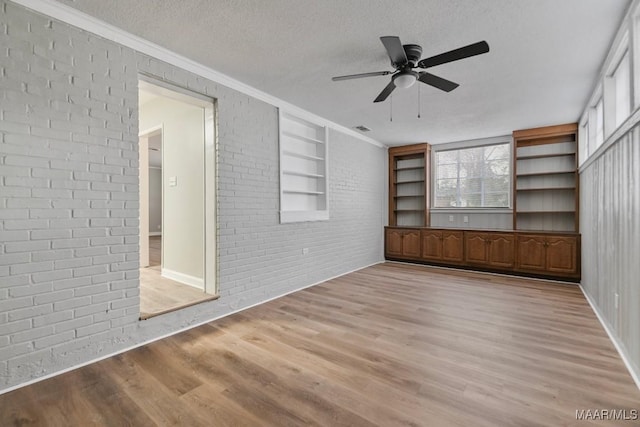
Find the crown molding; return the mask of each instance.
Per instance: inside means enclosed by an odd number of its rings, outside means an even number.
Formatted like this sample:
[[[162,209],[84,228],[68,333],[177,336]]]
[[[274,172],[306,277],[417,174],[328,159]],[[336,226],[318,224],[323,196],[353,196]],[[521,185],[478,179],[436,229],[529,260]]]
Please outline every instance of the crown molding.
[[[117,43],[205,78],[289,112],[320,125],[329,127],[340,132],[381,148],[386,148],[385,144],[359,133],[354,130],[317,115],[235,79],[172,51],[73,8],[52,0],[10,0],[14,3]]]

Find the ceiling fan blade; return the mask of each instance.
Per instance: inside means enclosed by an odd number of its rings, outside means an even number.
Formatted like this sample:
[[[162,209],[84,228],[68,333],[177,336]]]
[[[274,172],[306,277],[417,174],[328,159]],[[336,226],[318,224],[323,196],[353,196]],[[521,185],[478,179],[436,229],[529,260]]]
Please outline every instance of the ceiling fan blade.
[[[418,62],[418,67],[423,68],[427,68],[462,59],[478,55],[489,52],[489,45],[485,40],[480,42],[466,46],[447,52],[428,58],[426,58]]]
[[[395,88],[396,87],[393,81],[391,81],[382,91],[373,102],[375,103],[385,101]]]
[[[379,38],[383,44],[394,67],[402,66],[408,63],[408,60],[404,49],[399,37],[395,36],[384,36]]]
[[[368,77],[379,76],[388,75],[393,73],[390,71],[380,71],[378,72],[373,72],[356,74],[348,75],[334,77],[333,76],[332,81],[339,81],[353,79]]]
[[[459,84],[442,78],[426,72],[420,72],[418,80],[426,84],[447,92],[449,92],[453,90],[459,86]]]

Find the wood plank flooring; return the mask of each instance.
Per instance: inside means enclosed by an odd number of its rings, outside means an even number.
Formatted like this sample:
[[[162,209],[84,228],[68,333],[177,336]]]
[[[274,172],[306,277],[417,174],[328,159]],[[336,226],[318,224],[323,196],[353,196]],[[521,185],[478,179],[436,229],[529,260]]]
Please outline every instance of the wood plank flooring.
[[[166,278],[161,275],[161,236],[151,236],[149,239],[149,267],[140,269],[140,311],[142,320],[158,315],[173,311],[195,304],[216,299],[217,296],[208,294],[197,288],[172,280]]]
[[[161,258],[162,240],[162,236],[149,236],[149,267],[157,266],[161,266]]]
[[[636,425],[640,422],[576,421],[576,409],[640,409],[640,393],[578,287],[533,280],[400,264],[386,263],[365,269],[39,383],[0,396],[0,425],[66,425],[314,426],[552,426]]]

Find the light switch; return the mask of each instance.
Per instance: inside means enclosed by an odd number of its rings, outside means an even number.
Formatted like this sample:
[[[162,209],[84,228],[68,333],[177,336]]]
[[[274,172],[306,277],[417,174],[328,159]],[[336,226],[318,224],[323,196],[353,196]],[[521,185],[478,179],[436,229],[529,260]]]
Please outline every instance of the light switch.
[[[466,223],[470,222],[469,221],[469,218],[466,214],[463,218],[463,222]]]
[[[168,180],[169,186],[173,187],[177,186],[177,176],[170,176]]]

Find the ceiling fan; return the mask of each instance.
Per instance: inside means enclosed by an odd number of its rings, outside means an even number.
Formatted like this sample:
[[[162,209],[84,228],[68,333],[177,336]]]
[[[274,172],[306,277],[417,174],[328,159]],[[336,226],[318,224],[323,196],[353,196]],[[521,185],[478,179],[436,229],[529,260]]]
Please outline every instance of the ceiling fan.
[[[395,36],[384,36],[380,38],[396,71],[381,71],[333,77],[332,81],[337,81],[360,78],[387,75],[392,74],[391,81],[375,99],[373,103],[384,101],[396,87],[407,88],[411,86],[417,81],[421,82],[447,92],[453,90],[460,85],[424,71],[414,71],[415,67],[424,69],[466,58],[489,52],[489,46],[486,41],[478,42],[434,56],[420,60],[422,53],[422,47],[415,44],[402,45],[399,38]]]

